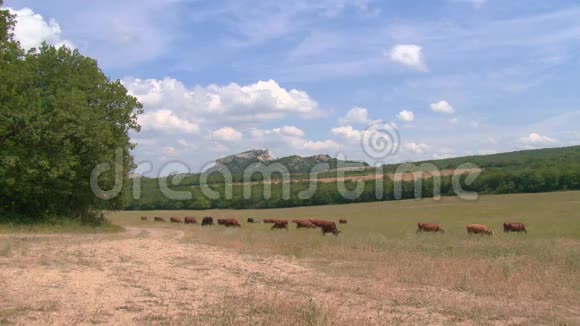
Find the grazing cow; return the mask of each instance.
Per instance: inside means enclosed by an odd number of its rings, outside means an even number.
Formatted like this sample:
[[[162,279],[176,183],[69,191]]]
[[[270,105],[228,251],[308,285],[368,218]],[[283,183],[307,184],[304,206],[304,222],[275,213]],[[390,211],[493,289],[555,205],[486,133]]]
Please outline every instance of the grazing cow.
[[[165,219],[161,217],[154,217],[154,221],[159,222],[165,222]]]
[[[276,219],[263,219],[263,221],[261,222],[266,223],[272,223],[272,224],[277,222],[278,221],[280,220]]]
[[[316,226],[321,228],[322,232],[323,235],[327,233],[331,233],[337,236],[340,232],[341,231],[337,230],[335,222],[330,221],[318,220],[309,220],[310,222]]]
[[[416,233],[423,232],[438,232],[445,233],[445,231],[439,224],[431,223],[417,223],[417,229]]]
[[[286,220],[281,220],[276,222],[275,222],[271,228],[272,230],[277,229],[283,229],[288,230],[288,221]]]
[[[141,219],[142,221],[146,221],[149,219],[145,216],[141,216],[140,220]]]
[[[221,223],[219,223],[227,227],[241,227],[241,226],[238,220],[233,218],[229,218],[231,219],[221,219]],[[218,220],[218,224],[220,221],[220,220]]]
[[[505,232],[522,232],[527,233],[527,231],[525,226],[523,223],[515,222],[507,222],[503,224],[504,233]]]
[[[308,220],[294,220],[291,222],[296,223],[296,227],[297,229],[304,228],[314,228],[318,227]]]
[[[171,223],[181,223],[181,219],[177,217],[171,217],[170,220]]]
[[[184,221],[186,225],[187,224],[197,224],[197,219],[196,221],[195,217],[185,217]]]
[[[339,224],[346,224],[349,222],[345,219],[339,219]]]
[[[217,221],[219,225],[223,225],[226,219],[218,219]]]
[[[210,226],[214,225],[213,218],[214,217],[207,216],[202,219],[202,224],[200,225],[205,226]]]
[[[493,230],[488,227],[484,225],[478,224],[470,224],[466,226],[466,227],[468,234],[475,234],[488,235],[490,236],[494,234]]]
[[[247,223],[255,223],[255,222],[254,218],[247,218]]]

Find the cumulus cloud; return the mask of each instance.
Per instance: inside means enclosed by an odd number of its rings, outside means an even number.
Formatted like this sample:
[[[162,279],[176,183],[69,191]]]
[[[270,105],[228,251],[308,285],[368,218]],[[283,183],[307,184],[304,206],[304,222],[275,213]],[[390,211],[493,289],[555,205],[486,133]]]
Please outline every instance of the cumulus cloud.
[[[398,119],[404,122],[411,122],[413,121],[415,117],[413,112],[412,111],[404,110],[400,112],[399,112],[398,116],[397,114]]]
[[[371,122],[368,117],[368,111],[366,108],[360,107],[354,107],[347,113],[345,117],[340,119],[339,121],[340,123],[345,125],[360,124],[367,124]]]
[[[242,139],[242,133],[230,127],[223,127],[221,128],[213,131],[211,135],[213,139],[223,141],[230,142],[234,142],[238,141]]]
[[[440,113],[444,113],[449,114],[454,113],[454,109],[447,101],[443,100],[440,101],[435,103],[432,103],[430,106],[432,111]]]
[[[21,47],[27,50],[33,48],[38,47],[44,42],[46,42],[57,47],[65,46],[74,50],[75,46],[71,41],[63,39],[61,35],[62,33],[60,26],[56,20],[52,19],[46,21],[43,16],[34,12],[31,8],[25,8],[18,10],[8,8],[9,11],[16,16],[17,21],[14,27],[14,33],[15,39],[19,41],[21,45]]]
[[[353,141],[360,141],[362,136],[362,132],[353,128],[353,127],[349,125],[350,126],[344,126],[338,127],[331,129],[331,132],[335,135],[340,136],[348,140]]]
[[[294,89],[286,90],[273,80],[256,82],[256,83],[244,86],[234,83],[225,86],[211,85],[205,87],[199,86],[188,88],[181,82],[172,78],[166,78],[161,80],[153,79],[146,79],[126,78],[123,82],[130,94],[138,98],[146,109],[169,108],[189,118],[197,118],[203,117],[213,120],[240,121],[255,122],[280,119],[290,115],[298,115],[302,117],[311,117],[319,114],[318,104],[306,92]]]
[[[410,143],[406,143],[403,145],[405,149],[409,151],[417,154],[421,154],[428,150],[429,148],[428,144],[411,142]]]
[[[165,133],[175,134],[178,133],[197,133],[200,129],[198,124],[189,121],[178,117],[170,110],[164,110],[142,114],[138,119],[139,123],[142,127],[144,131],[151,130],[156,130]]]
[[[339,144],[331,140],[328,140],[324,141],[308,141],[304,142],[303,147],[304,149],[315,152],[326,151],[337,150],[341,147],[340,146]]]
[[[548,144],[555,143],[559,140],[546,136],[544,136],[534,132],[535,133],[530,133],[527,137],[523,137],[519,139],[520,143],[529,145],[542,144]]]
[[[393,62],[412,68],[419,71],[427,71],[422,52],[422,47],[417,45],[411,44],[400,44],[395,46],[389,51],[388,55]]]
[[[303,137],[305,133],[303,130],[294,126],[284,126],[280,128],[276,128],[268,130],[260,129],[251,129],[250,134],[254,137],[262,137],[270,135],[278,135],[292,137]]]

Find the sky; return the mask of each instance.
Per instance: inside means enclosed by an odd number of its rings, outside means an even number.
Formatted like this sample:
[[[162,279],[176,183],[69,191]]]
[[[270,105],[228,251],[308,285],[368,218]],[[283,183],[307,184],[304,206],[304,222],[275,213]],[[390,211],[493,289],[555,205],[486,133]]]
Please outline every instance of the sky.
[[[132,135],[139,172],[150,175],[178,172],[198,172],[217,158],[251,149],[269,149],[274,156],[326,154],[377,164],[493,153],[536,148],[580,145],[580,4],[575,0],[454,0],[408,1],[334,0],[258,1],[248,0],[204,1],[175,0],[79,1],[74,0],[32,1],[6,0],[5,5],[17,15],[16,37],[24,48],[36,47],[43,42],[77,49],[83,54],[95,58],[104,72],[113,79],[120,79],[130,93],[143,102],[145,113],[138,118],[143,130]],[[387,126],[387,140],[392,140],[387,155],[373,155],[366,144],[368,131],[379,125]]]

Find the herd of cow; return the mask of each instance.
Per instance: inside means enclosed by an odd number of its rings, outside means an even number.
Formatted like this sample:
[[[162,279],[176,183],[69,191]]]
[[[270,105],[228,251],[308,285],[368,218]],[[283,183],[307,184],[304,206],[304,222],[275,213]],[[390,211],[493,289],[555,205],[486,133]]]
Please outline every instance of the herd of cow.
[[[336,223],[332,221],[312,219],[306,220],[292,220],[292,223],[296,223],[296,229],[309,228],[313,229],[320,228],[323,235],[329,233],[337,235],[341,232],[336,228]],[[466,226],[467,234],[493,235],[494,231],[486,225],[478,224],[470,224]],[[417,229],[416,233],[427,232],[445,233],[444,229],[440,224],[432,223],[417,223]],[[289,220],[275,219],[264,219],[260,222],[267,224],[272,224],[271,230],[278,230],[283,229],[288,231]],[[527,229],[523,223],[515,222],[505,222],[503,225],[504,232],[522,232],[527,233]],[[234,218],[228,218],[226,219],[217,219],[217,224],[229,227],[241,227],[240,222]],[[196,217],[185,217],[182,223],[182,219],[178,217],[171,217],[169,222],[174,223],[197,224]],[[210,226],[214,225],[214,221],[213,217],[207,216],[201,220],[201,226]],[[154,222],[166,222],[164,218],[160,217],[153,217]],[[246,223],[260,223],[252,218],[248,218]],[[339,219],[339,224],[346,224],[349,222],[345,219]],[[148,217],[142,216],[141,221],[149,221]]]
[[[478,224],[470,224],[465,227],[468,234],[493,235],[494,231],[486,225]],[[446,231],[439,224],[429,223],[417,223],[417,229],[416,233],[425,232],[439,232],[443,233]],[[523,223],[515,222],[504,222],[503,225],[504,232],[522,232],[527,233],[527,229]]]
[[[332,221],[313,219],[307,220],[292,220],[292,223],[295,223],[297,229],[306,228],[320,228],[323,235],[329,233],[337,235],[341,232],[336,228],[336,223]],[[288,230],[289,220],[275,219],[265,219],[261,222],[267,224],[272,224],[271,230],[278,230],[283,229]],[[229,227],[241,227],[240,222],[234,218],[228,218],[226,219],[217,219],[217,224]],[[171,217],[169,222],[174,223],[197,224],[197,221],[195,217],[185,217],[182,223],[182,219],[178,217]],[[201,224],[203,226],[210,226],[214,225],[214,221],[213,217],[207,216],[202,219]],[[163,217],[155,217],[152,219],[156,222],[166,222]],[[252,218],[248,218],[246,223],[260,223]],[[339,224],[346,224],[349,222],[345,219],[339,219]],[[149,221],[148,217],[142,215],[141,220],[144,221]]]

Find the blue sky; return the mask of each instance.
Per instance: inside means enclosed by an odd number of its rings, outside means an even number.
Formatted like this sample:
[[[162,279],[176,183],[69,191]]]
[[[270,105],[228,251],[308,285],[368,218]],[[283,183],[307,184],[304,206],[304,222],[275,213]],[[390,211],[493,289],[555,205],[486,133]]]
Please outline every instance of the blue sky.
[[[399,1],[336,0],[275,2],[271,1],[196,1],[179,0],[111,1],[7,1],[4,5],[15,11],[19,17],[16,35],[24,46],[33,47],[42,41],[77,48],[84,54],[96,58],[107,75],[122,80],[130,92],[145,104],[145,113],[141,119],[143,131],[135,136],[137,161],[150,161],[157,172],[169,160],[182,160],[195,172],[212,159],[252,148],[269,148],[277,157],[291,154],[342,153],[348,158],[371,160],[361,149],[360,138],[368,126],[379,121],[395,123],[400,133],[400,151],[385,161],[394,162],[580,144],[580,4],[571,0],[530,0],[522,1],[478,0]]]

